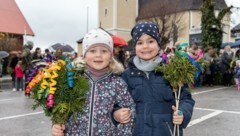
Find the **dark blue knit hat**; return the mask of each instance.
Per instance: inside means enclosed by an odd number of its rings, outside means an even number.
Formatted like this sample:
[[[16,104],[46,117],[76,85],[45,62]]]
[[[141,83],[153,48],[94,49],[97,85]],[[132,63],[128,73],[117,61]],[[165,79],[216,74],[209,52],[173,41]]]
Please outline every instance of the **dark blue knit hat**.
[[[135,46],[138,40],[143,34],[147,34],[155,39],[156,39],[157,42],[160,47],[160,40],[159,29],[157,24],[152,22],[140,22],[138,23],[137,23],[133,29],[132,28],[131,34],[133,42],[134,47]]]

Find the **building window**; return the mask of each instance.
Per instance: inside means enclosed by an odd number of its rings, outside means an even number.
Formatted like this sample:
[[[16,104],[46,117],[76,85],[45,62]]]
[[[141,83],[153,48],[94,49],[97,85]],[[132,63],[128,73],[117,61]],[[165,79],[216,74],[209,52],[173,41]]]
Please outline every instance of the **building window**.
[[[107,8],[105,8],[104,11],[105,16],[106,16],[108,12]]]

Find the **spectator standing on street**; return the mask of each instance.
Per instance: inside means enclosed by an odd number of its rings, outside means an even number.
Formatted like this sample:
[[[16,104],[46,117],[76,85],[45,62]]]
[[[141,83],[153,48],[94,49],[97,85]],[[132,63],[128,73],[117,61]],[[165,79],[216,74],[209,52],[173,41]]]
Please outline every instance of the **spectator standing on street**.
[[[229,86],[231,85],[232,75],[232,70],[230,64],[233,58],[233,51],[232,53],[231,48],[229,45],[224,47],[224,51],[221,57],[221,69],[223,77],[223,81],[222,81],[224,86]]]
[[[55,53],[54,56],[58,59],[60,59],[65,60],[66,58],[67,57],[63,54],[63,50],[61,48],[57,48]]]
[[[26,44],[25,46],[24,44],[24,48],[21,54],[19,54],[20,59],[21,57],[22,63],[22,68],[24,72],[25,77],[25,81],[26,80],[30,71],[33,67],[32,61],[32,57],[31,50],[32,50],[34,45],[32,41],[28,41]],[[28,84],[26,81],[25,84],[24,91],[25,89],[25,88]],[[26,97],[27,96],[29,96],[31,95],[25,92]]]
[[[77,52],[73,52],[71,55],[71,59],[73,60],[77,58],[78,57],[78,53]]]
[[[240,91],[240,60],[237,60],[236,63],[236,65],[234,69],[234,77],[236,85],[238,91]]]
[[[50,49],[45,49],[45,51],[43,59],[47,62],[52,62],[56,60],[56,57],[48,50]]]
[[[121,45],[114,45],[114,49],[113,54],[114,54],[114,58],[124,66],[125,56],[123,48],[125,48]]]
[[[208,46],[207,51],[204,55],[204,59],[206,63],[205,73],[206,79],[206,86],[213,86],[214,82],[214,76],[217,69],[217,62],[219,59],[214,50],[213,47],[209,47]]]
[[[8,72],[11,76],[12,80],[12,83],[13,91],[16,91],[16,81],[15,68],[19,60],[19,58],[17,54],[11,54],[10,60],[9,64],[10,63],[8,68]]]
[[[194,42],[191,46],[191,50],[195,53],[190,54],[192,53],[188,54],[193,58],[194,58],[194,60],[198,62],[199,61],[203,58],[203,51],[199,48],[197,43]]]
[[[189,52],[188,54],[197,62],[198,62],[202,59],[204,55],[203,56],[203,51],[199,48],[197,43],[193,42],[190,49],[189,48]],[[200,73],[195,79],[195,85],[193,86],[197,87],[201,87],[202,86],[203,78],[203,73]]]
[[[128,66],[128,65],[130,58],[131,54],[130,51],[126,51],[124,57],[124,67],[127,68]]]
[[[2,77],[3,72],[2,74],[3,69],[2,71],[3,65],[3,60],[4,59],[0,58],[0,77]]]
[[[37,47],[32,55],[32,59],[35,60],[43,59],[43,57],[41,53],[41,49],[38,47]]]
[[[23,91],[23,79],[24,73],[22,67],[22,61],[19,60],[14,70],[15,72],[16,77],[17,81],[17,91]]]

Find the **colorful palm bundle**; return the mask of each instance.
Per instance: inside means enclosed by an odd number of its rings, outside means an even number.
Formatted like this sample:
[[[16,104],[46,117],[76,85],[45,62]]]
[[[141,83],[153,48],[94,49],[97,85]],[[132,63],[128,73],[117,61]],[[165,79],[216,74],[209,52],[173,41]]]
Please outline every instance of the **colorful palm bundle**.
[[[45,115],[50,117],[53,123],[65,124],[68,119],[71,115],[75,116],[77,112],[81,112],[83,110],[85,102],[86,94],[88,90],[88,81],[84,75],[83,76],[84,65],[82,61],[77,60],[73,62],[69,61],[57,60],[59,61],[54,62],[48,66],[38,71],[38,73],[30,82],[32,88],[29,90],[33,93],[32,97],[34,100],[33,110],[40,106],[44,109]]]

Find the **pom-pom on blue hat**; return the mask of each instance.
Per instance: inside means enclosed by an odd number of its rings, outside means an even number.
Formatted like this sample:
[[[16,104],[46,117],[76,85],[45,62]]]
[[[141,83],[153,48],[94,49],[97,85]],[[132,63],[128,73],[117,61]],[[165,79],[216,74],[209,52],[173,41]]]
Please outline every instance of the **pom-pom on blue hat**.
[[[137,23],[133,29],[132,28],[131,34],[133,42],[134,47],[135,46],[138,40],[143,34],[147,34],[152,37],[156,40],[159,46],[160,46],[160,39],[159,28],[157,24],[152,22],[140,22],[138,23]]]

